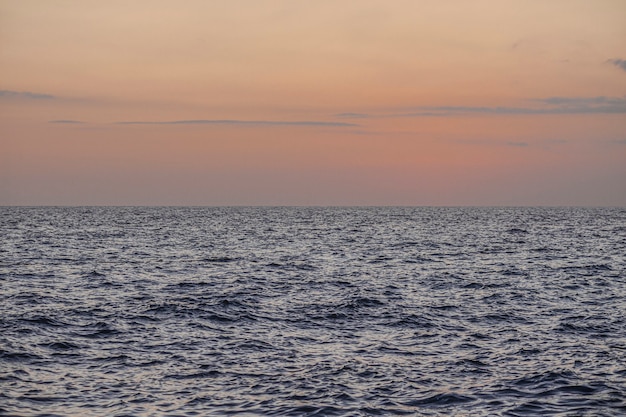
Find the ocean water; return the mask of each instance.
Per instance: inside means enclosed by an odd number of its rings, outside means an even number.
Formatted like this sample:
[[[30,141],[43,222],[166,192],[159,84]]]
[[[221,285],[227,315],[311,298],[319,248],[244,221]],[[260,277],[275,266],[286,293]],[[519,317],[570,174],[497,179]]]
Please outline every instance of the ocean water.
[[[468,416],[584,415],[609,416],[626,414],[626,208],[28,208],[0,207],[0,415],[24,416],[202,416],[206,415],[371,416],[383,415]]]

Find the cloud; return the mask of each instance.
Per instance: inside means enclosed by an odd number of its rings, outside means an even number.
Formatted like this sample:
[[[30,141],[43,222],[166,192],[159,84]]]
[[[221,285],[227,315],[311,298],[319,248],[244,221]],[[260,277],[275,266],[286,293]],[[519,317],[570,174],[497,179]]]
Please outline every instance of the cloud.
[[[57,97],[49,94],[36,93],[24,91],[0,90],[0,99],[25,99],[44,100],[48,100],[57,99]]]
[[[527,147],[530,145],[526,142],[508,142],[507,144],[508,146],[517,147]]]
[[[567,98],[563,97],[552,97],[548,98],[534,100],[547,105],[547,107],[536,108],[530,107],[502,107],[504,106],[490,107],[452,106],[428,107],[423,107],[423,112],[408,113],[404,116],[430,116],[434,114],[439,115],[478,114],[513,115],[569,114],[611,114],[626,113],[626,98],[592,97],[588,98],[584,97]]]
[[[334,127],[354,127],[359,125],[353,123],[316,121],[285,121],[263,120],[248,120],[226,119],[200,119],[196,120],[185,120],[163,121],[125,121],[117,122],[114,124],[123,125],[200,125],[204,124],[217,125],[235,125],[246,126],[250,125],[259,126],[311,126]]]
[[[606,62],[611,64],[624,71],[626,71],[626,60],[624,59],[610,59],[606,61]]]
[[[539,110],[544,113],[553,114],[617,114],[626,113],[626,96],[622,97],[612,97],[598,96],[594,97],[552,97],[536,100],[552,107]]]
[[[437,116],[446,116],[466,114],[531,114],[533,109],[510,107],[487,107],[479,106],[475,107],[471,106],[426,106],[422,107],[416,108],[417,111],[404,113],[399,113],[394,116],[407,117],[424,116],[428,117]]]
[[[335,117],[344,118],[359,118],[363,119],[372,117],[368,114],[362,113],[353,113],[347,112],[349,113],[340,113],[335,115]]]
[[[84,124],[86,123],[82,121],[72,120],[52,120],[47,123],[58,124]]]
[[[605,106],[609,105],[614,106],[626,106],[626,97],[615,97],[597,96],[595,97],[551,97],[533,100],[535,101],[550,105],[574,107],[588,106]]]
[[[422,117],[447,117],[469,115],[563,115],[586,114],[626,114],[626,97],[612,97],[598,96],[596,97],[551,97],[530,100],[543,106],[539,107],[518,107],[496,106],[423,106],[400,109],[392,112],[374,114],[356,113],[341,113],[334,116],[348,118],[387,118]]]

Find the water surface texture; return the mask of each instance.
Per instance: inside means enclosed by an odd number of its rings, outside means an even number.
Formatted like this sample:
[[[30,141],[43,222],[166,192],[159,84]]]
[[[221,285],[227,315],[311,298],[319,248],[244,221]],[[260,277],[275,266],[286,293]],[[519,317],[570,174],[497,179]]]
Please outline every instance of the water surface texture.
[[[0,207],[0,415],[112,416],[299,415],[341,416],[418,415],[435,416],[626,415],[626,209],[590,208],[16,208]]]

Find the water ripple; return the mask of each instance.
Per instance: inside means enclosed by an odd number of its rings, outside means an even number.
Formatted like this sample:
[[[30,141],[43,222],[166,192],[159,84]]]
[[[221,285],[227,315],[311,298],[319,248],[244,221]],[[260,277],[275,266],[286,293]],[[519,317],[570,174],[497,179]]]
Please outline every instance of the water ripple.
[[[416,415],[442,416],[626,415],[626,219],[626,209],[587,208],[144,208],[136,207],[18,208],[0,207],[0,370],[0,414],[27,416],[175,416],[220,415],[333,416]]]

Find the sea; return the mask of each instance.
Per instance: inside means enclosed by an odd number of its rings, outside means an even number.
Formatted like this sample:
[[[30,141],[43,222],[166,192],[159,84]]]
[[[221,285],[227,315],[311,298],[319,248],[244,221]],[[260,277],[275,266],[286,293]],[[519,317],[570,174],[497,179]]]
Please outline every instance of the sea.
[[[626,208],[339,207],[0,207],[0,416],[486,416],[626,416]]]

